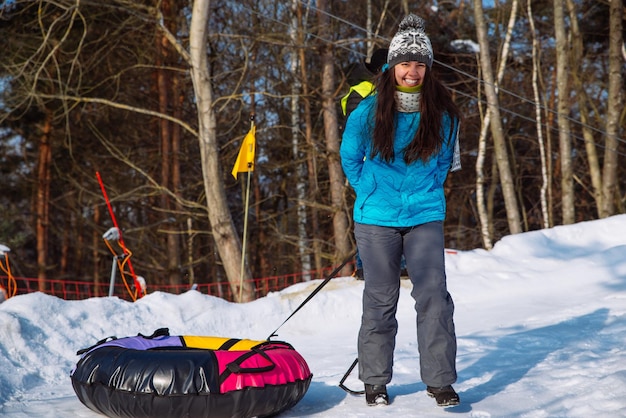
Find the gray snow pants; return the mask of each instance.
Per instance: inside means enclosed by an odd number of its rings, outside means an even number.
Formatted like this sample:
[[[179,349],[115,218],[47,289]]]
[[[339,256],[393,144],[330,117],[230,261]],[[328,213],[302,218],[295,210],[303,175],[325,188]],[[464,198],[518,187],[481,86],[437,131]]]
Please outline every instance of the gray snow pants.
[[[396,315],[400,286],[401,255],[405,255],[407,271],[413,286],[411,294],[414,299],[417,316],[417,337],[420,365],[421,378],[425,385],[439,387],[456,382],[456,339],[453,319],[454,305],[446,285],[443,227],[441,222],[432,222],[425,224],[406,228],[384,227],[355,223],[355,236],[364,274],[363,310],[361,326],[358,337],[359,378],[366,384],[388,384],[392,379],[393,356],[398,325]]]

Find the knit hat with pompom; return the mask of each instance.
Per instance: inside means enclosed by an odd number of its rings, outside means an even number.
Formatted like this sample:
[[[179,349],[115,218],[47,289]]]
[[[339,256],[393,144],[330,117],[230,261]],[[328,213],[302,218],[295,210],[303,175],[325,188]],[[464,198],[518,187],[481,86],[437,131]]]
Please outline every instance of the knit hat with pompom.
[[[431,42],[425,32],[424,20],[413,14],[409,14],[400,22],[398,31],[393,38],[390,44],[387,58],[387,62],[390,68],[401,62],[415,61],[424,63],[430,68],[433,62],[433,52]]]

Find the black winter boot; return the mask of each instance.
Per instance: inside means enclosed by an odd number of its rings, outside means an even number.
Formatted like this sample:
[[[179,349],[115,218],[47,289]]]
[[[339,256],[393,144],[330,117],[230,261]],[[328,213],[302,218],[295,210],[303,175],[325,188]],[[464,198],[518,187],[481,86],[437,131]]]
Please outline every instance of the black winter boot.
[[[437,405],[442,407],[458,405],[460,402],[460,398],[451,385],[440,387],[435,387],[427,386],[427,392],[428,396],[435,398]]]
[[[365,391],[366,401],[367,405],[371,406],[380,405],[389,405],[389,399],[386,387],[386,385],[375,385],[365,384]]]

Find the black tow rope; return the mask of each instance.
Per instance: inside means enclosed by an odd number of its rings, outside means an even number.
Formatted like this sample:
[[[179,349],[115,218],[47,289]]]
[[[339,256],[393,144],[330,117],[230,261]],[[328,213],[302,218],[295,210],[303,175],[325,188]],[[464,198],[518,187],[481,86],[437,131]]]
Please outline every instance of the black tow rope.
[[[355,257],[356,251],[347,256],[345,260],[328,275],[325,279],[291,314],[288,318],[284,320],[282,324],[273,332],[270,335],[267,339],[268,340],[277,335],[277,331],[307,303],[332,279],[338,274],[349,261]]]

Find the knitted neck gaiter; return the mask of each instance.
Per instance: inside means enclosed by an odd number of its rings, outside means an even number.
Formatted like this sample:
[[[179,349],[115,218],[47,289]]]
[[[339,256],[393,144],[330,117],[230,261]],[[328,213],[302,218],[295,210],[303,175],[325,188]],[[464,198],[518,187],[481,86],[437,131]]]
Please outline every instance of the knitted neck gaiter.
[[[399,112],[407,113],[418,112],[420,111],[421,85],[413,88],[405,88],[397,86],[395,95],[397,103],[397,107]]]

